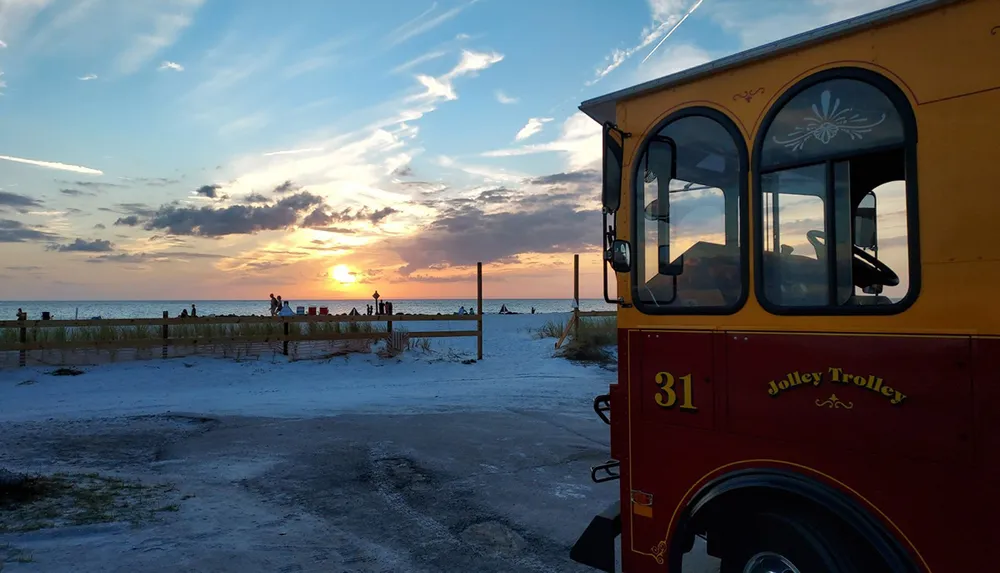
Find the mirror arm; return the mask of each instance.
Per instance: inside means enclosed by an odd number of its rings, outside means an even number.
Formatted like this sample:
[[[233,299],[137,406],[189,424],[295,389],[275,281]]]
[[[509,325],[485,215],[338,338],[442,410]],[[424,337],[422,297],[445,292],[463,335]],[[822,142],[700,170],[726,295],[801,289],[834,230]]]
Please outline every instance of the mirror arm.
[[[625,303],[624,298],[620,296],[616,299],[611,299],[609,294],[608,277],[608,268],[611,264],[611,247],[616,237],[617,232],[614,226],[608,224],[608,211],[602,208],[603,223],[602,227],[603,241],[604,246],[603,251],[604,264],[602,265],[603,271],[603,283],[604,299],[606,303],[619,305],[624,308],[628,308],[633,305]]]
[[[622,136],[623,140],[632,136],[632,132],[627,132],[620,129],[615,125],[609,121],[605,121],[603,126],[608,129],[616,132]]]

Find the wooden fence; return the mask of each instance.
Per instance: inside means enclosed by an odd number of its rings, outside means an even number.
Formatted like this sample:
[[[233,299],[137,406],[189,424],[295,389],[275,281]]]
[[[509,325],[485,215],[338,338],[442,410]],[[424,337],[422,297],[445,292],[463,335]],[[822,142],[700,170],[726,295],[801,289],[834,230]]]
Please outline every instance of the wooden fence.
[[[224,316],[171,318],[165,310],[162,318],[68,320],[14,320],[0,321],[0,332],[17,332],[17,341],[0,338],[0,353],[18,352],[18,366],[26,366],[28,353],[34,351],[65,351],[86,350],[113,351],[121,349],[160,349],[160,357],[167,358],[171,348],[263,343],[280,346],[282,354],[289,355],[289,343],[308,341],[384,340],[397,345],[401,338],[418,339],[453,337],[477,337],[477,359],[483,359],[483,322],[482,263],[477,263],[477,313],[464,315],[356,315]],[[393,331],[394,323],[427,322],[442,322],[446,321],[475,321],[475,327],[458,330]]]
[[[574,302],[572,315],[566,326],[561,336],[555,344],[555,348],[558,349],[572,330],[574,333],[574,338],[577,335],[581,318],[594,317],[617,317],[617,311],[581,311],[579,308],[579,288],[580,284],[579,269],[579,255],[574,253],[574,285],[573,298]]]

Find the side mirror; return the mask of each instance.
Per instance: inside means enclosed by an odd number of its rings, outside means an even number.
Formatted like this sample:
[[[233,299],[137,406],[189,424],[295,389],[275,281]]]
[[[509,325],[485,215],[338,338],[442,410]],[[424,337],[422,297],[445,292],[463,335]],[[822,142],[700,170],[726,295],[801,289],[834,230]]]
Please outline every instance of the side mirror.
[[[631,253],[630,242],[623,240],[617,239],[612,242],[611,248],[606,252],[605,256],[606,260],[610,263],[613,270],[618,273],[626,273],[631,271]]]
[[[874,194],[869,193],[860,203],[855,216],[854,243],[859,247],[870,250],[876,250],[878,245],[876,215],[876,200]]]
[[[615,213],[620,206],[621,198],[623,151],[622,143],[614,136],[615,129],[610,122],[606,122],[603,127],[603,172],[602,203],[604,210],[608,213]]]

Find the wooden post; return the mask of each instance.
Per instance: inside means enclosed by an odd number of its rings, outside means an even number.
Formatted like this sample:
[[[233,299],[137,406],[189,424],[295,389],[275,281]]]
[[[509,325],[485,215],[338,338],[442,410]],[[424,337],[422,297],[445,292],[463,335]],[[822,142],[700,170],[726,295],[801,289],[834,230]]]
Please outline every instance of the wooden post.
[[[19,339],[21,346],[26,345],[27,339],[27,329],[24,325],[19,330]],[[27,351],[22,348],[19,352],[19,367],[26,367],[26,357]]]
[[[477,308],[478,312],[477,325],[477,359],[482,361],[483,357],[483,293],[482,270],[482,262],[477,262]]]
[[[284,335],[283,346],[283,353],[286,357],[288,354],[288,340],[290,329],[289,323],[287,319],[283,318],[283,331]]]
[[[166,321],[169,317],[168,311],[163,311],[162,316],[165,322],[162,325],[162,337],[163,341],[161,357],[164,358],[168,358],[168,338],[169,336],[168,325]]]
[[[574,254],[574,288],[573,297],[574,301],[573,318],[572,316],[573,325],[574,339],[579,339],[579,254]]]

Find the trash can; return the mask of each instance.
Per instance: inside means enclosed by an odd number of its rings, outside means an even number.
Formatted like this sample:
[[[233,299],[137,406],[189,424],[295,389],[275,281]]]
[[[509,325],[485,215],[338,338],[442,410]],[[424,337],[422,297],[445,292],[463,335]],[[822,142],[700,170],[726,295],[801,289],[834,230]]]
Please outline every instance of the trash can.
[[[303,306],[297,306],[296,309],[296,314],[299,315],[304,315],[305,313],[305,307]]]
[[[319,314],[322,315],[327,315],[329,314],[328,309],[328,307],[322,306],[324,307],[319,307]]]
[[[49,320],[51,319],[51,315],[49,311],[43,311],[41,314],[41,319],[44,320]]]
[[[311,315],[316,315],[317,313],[317,307],[313,306],[309,306],[308,309],[308,314]]]

